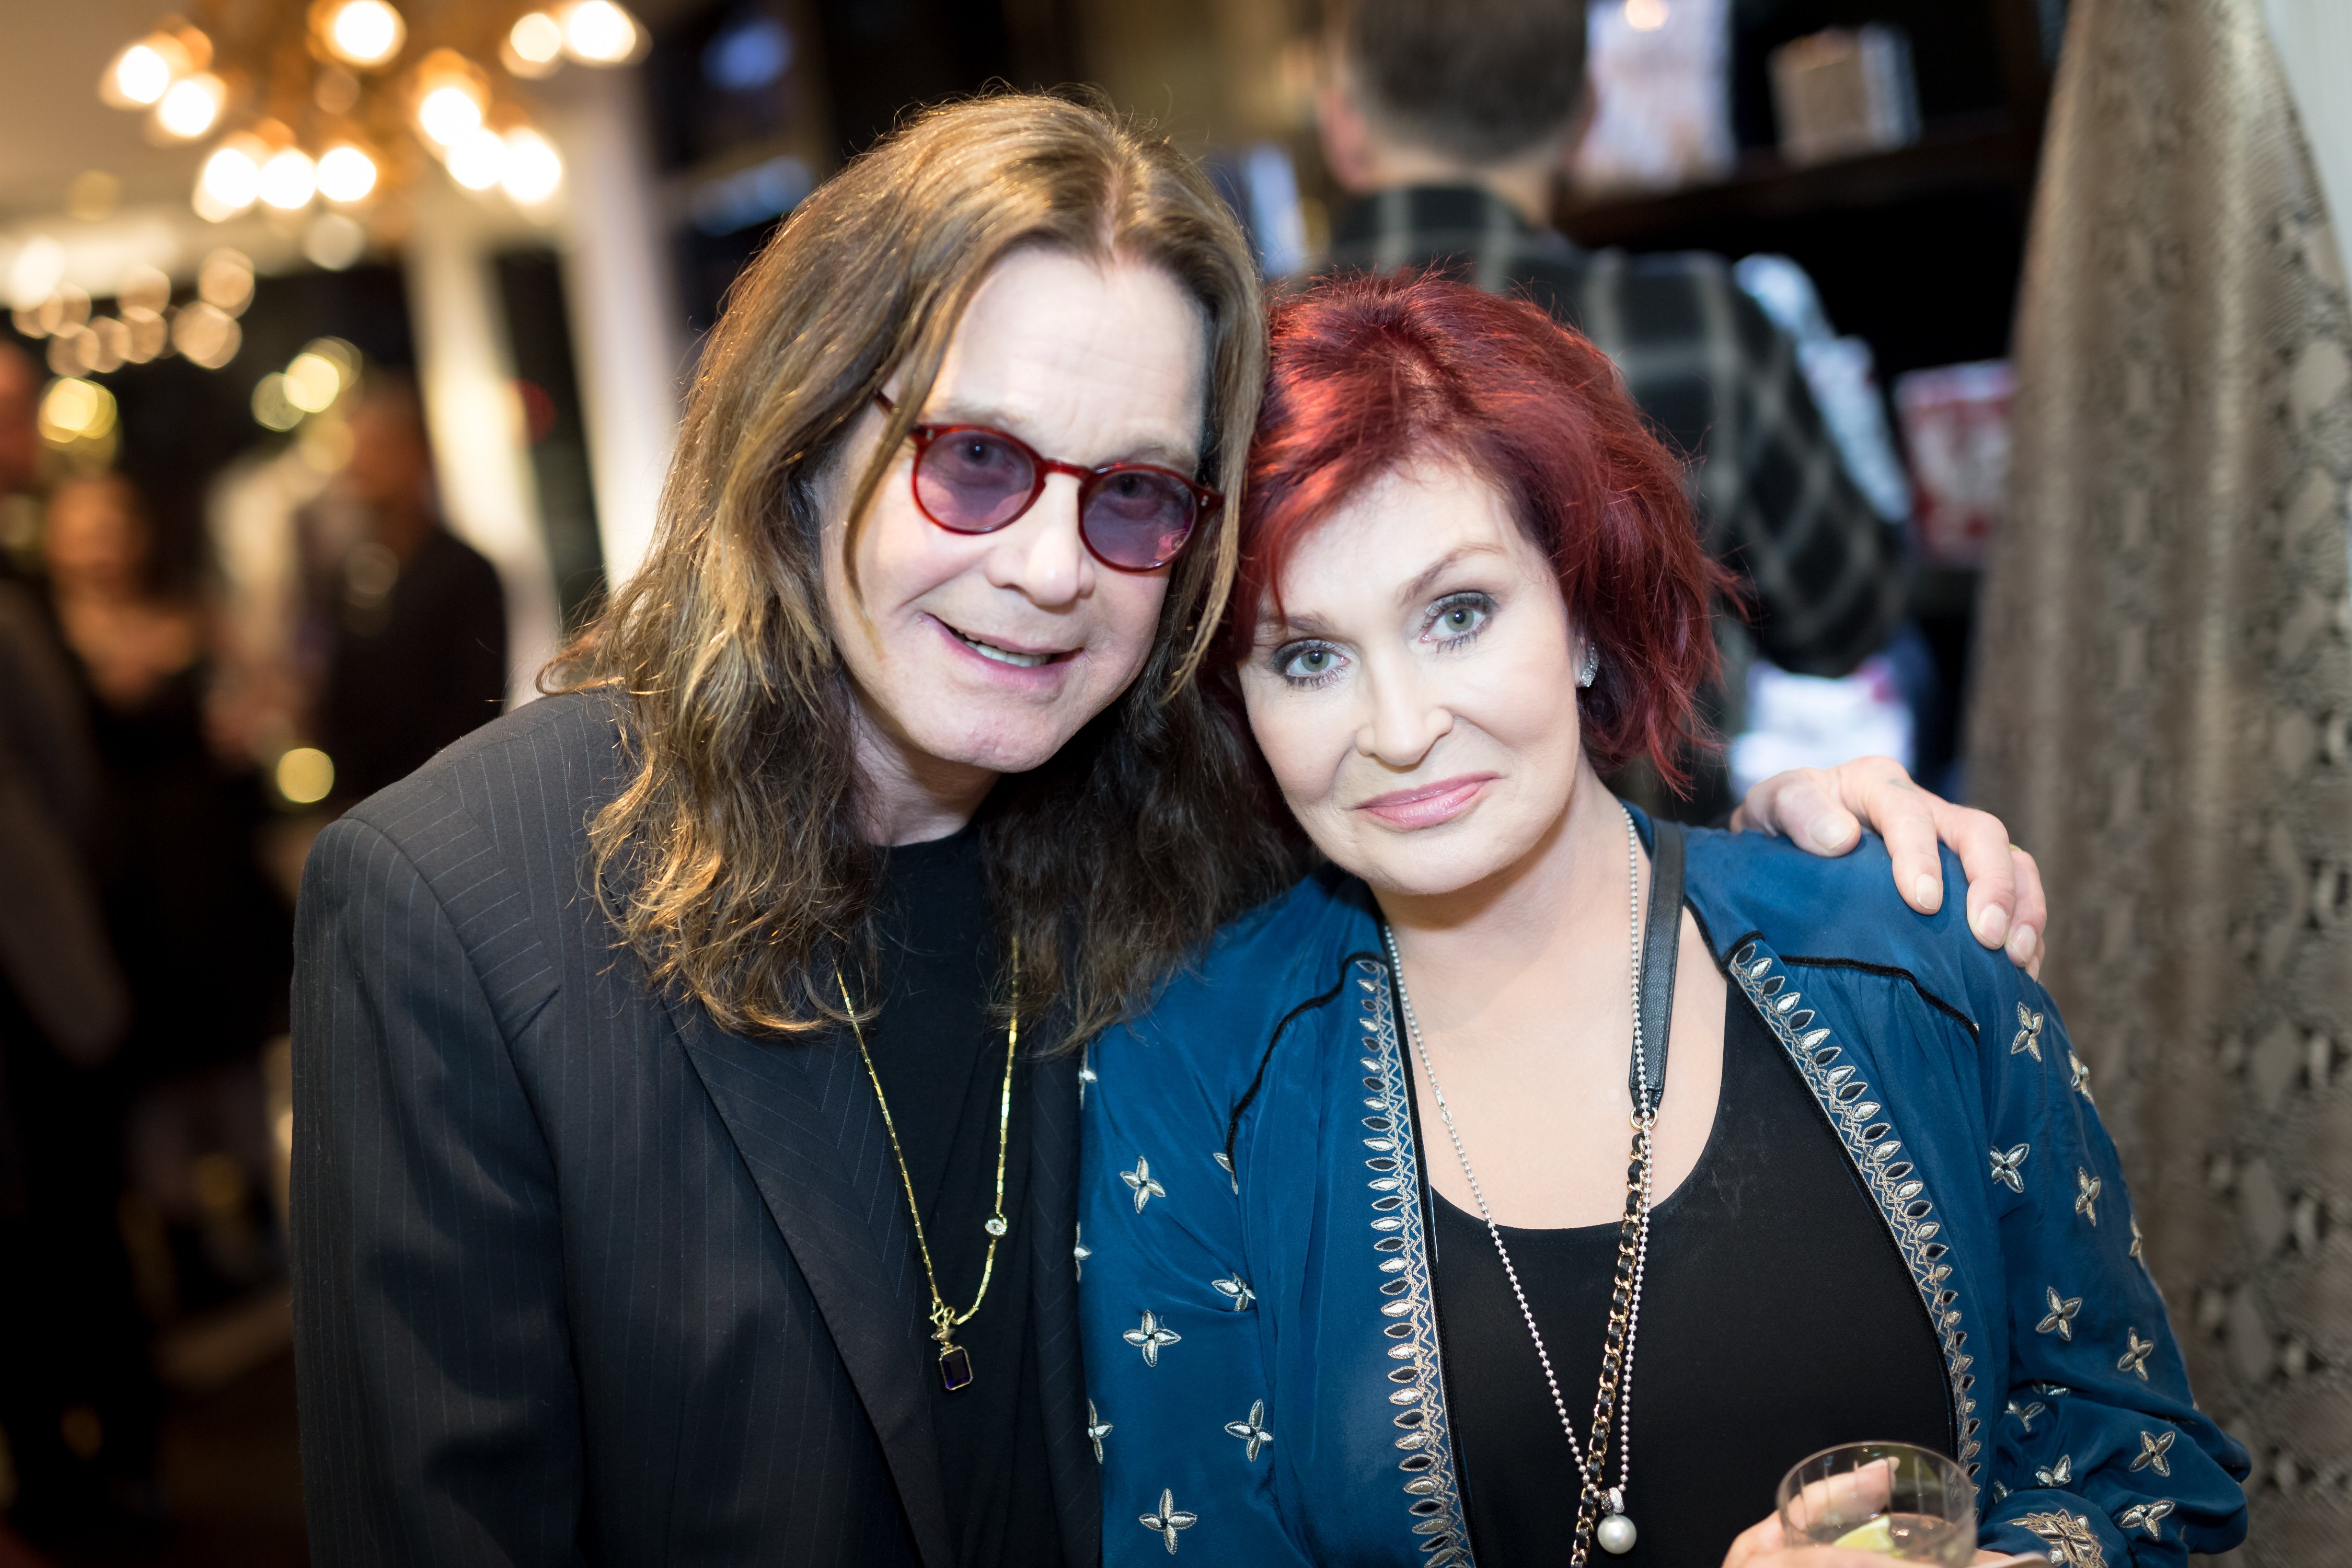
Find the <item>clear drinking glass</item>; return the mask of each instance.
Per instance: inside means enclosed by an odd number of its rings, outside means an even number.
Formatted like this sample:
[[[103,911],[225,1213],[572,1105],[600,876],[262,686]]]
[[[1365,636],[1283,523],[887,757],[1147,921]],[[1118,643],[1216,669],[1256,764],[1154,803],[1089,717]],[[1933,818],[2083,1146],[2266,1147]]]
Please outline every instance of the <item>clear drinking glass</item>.
[[[1779,1488],[1778,1505],[1786,1542],[1827,1545],[1876,1552],[1898,1560],[1964,1568],[1976,1552],[1976,1489],[1958,1465],[1932,1451],[1903,1444],[1864,1443],[1832,1447],[1809,1457],[1790,1470]]]

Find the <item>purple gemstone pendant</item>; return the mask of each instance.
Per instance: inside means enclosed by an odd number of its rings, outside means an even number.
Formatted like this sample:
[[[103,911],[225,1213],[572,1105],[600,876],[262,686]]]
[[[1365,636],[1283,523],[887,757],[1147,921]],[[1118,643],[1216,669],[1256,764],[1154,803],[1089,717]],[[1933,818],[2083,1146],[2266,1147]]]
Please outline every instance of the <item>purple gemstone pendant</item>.
[[[964,1347],[949,1344],[943,1347],[939,1357],[939,1367],[944,1388],[951,1394],[967,1386],[974,1380],[969,1351]]]

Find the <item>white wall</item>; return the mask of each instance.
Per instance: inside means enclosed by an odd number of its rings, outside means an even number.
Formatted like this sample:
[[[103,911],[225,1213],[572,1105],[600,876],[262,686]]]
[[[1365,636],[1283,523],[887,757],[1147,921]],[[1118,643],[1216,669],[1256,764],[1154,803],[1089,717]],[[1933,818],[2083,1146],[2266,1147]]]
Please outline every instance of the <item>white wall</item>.
[[[2317,169],[2348,275],[2352,275],[2352,0],[2263,0],[2263,6]]]

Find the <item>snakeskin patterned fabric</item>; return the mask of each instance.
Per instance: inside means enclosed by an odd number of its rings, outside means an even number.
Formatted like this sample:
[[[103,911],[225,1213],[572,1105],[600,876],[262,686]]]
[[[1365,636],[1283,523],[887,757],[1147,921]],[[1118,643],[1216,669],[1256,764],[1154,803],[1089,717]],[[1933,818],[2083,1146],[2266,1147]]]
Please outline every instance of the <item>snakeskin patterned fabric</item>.
[[[2166,1291],[2202,1403],[2253,1451],[2251,1538],[2231,1562],[2309,1568],[2341,1562],[2352,1509],[2352,605],[2347,605],[2347,485],[2352,485],[2352,316],[2328,219],[2256,0],[2076,0],[2053,107],[2021,308],[2011,510],[1986,583],[1971,745],[1977,797],[2041,858],[2054,903],[2048,972],[2130,1176],[2149,1262]]]

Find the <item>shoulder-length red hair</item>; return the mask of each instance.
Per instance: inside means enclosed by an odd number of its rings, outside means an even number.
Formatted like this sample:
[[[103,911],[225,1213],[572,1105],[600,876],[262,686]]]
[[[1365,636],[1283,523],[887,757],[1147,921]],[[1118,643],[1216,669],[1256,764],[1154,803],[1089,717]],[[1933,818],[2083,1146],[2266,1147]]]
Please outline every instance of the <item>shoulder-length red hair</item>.
[[[1678,460],[1652,432],[1606,355],[1538,308],[1431,273],[1328,279],[1277,302],[1271,316],[1271,369],[1252,451],[1242,521],[1243,553],[1230,621],[1229,658],[1246,658],[1259,609],[1298,544],[1350,498],[1399,464],[1433,458],[1464,463],[1501,491],[1518,523],[1552,561],[1572,623],[1599,646],[1599,676],[1581,699],[1583,745],[1604,773],[1643,756],[1672,786],[1683,784],[1685,746],[1696,733],[1694,696],[1719,664],[1709,616],[1734,579],[1703,549]]]

